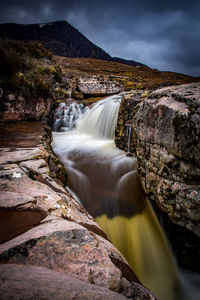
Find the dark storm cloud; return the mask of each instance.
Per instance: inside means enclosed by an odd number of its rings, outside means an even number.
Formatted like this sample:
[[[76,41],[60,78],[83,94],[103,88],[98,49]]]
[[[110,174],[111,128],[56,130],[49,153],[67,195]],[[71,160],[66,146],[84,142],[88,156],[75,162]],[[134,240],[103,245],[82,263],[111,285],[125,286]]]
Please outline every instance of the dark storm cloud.
[[[0,22],[37,23],[47,22],[55,20],[67,20],[93,42],[113,56],[117,56],[142,62],[152,67],[164,70],[168,70],[180,72],[187,74],[200,75],[200,20],[199,16],[200,8],[200,0],[176,0],[172,1],[142,0],[138,1],[134,0],[115,1],[111,0],[104,1],[96,0],[64,0],[58,1],[49,0],[21,1],[1,1]]]

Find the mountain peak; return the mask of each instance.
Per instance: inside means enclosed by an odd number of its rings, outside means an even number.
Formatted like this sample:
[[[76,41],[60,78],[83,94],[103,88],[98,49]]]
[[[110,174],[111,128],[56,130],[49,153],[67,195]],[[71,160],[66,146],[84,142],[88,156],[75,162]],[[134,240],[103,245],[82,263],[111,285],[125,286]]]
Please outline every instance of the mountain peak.
[[[17,40],[28,41],[36,41],[41,43],[49,50],[55,55],[76,58],[94,58],[104,60],[117,61],[126,64],[134,66],[141,65],[143,64],[132,61],[129,61],[117,58],[113,58],[107,53],[102,49],[94,44],[89,40],[80,32],[65,20],[61,20],[57,21],[44,23],[30,24],[20,24],[12,23],[0,24],[0,38],[8,38]]]

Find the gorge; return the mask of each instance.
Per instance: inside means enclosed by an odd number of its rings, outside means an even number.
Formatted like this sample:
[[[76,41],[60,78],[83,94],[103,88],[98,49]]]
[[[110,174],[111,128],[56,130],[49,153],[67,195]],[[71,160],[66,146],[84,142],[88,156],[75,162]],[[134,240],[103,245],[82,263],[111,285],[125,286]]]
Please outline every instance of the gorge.
[[[162,299],[198,299],[199,295],[198,287],[198,277],[189,273],[180,276],[163,233],[150,205],[145,198],[137,173],[137,163],[139,167],[139,174],[143,184],[142,174],[140,170],[141,163],[140,156],[138,163],[133,150],[133,145],[135,137],[131,119],[134,113],[139,112],[137,105],[141,107],[151,98],[151,94],[144,99],[142,90],[118,95],[113,95],[92,105],[85,104],[69,99],[64,102],[60,101],[54,113],[53,149],[65,164],[67,172],[67,181],[61,164],[51,151],[49,146],[51,131],[47,125],[31,122],[21,122],[2,124],[1,139],[1,206],[2,217],[8,211],[10,223],[6,223],[6,217],[1,220],[2,226],[13,225],[7,229],[6,234],[2,231],[4,240],[0,246],[0,260],[2,264],[2,281],[6,276],[8,284],[11,277],[10,272],[17,274],[18,266],[29,265],[29,268],[22,269],[21,276],[33,271],[34,281],[38,278],[37,272],[42,272],[43,276],[56,276],[61,280],[66,280],[59,277],[60,271],[75,275],[79,279],[106,287],[127,297],[134,298],[137,294],[140,299],[156,299],[146,290],[136,285],[141,282]],[[102,228],[114,245],[118,248],[128,261],[135,273],[135,275],[119,252],[108,242]],[[199,91],[198,84],[193,84],[179,87],[193,91]],[[59,274],[50,273],[45,269],[31,269],[31,266],[40,266],[57,271]],[[12,293],[15,285],[9,290],[3,282],[2,288],[5,293]],[[131,153],[126,153],[115,146],[113,137],[123,150],[129,149]],[[79,201],[84,205],[89,213],[96,218],[100,228],[89,214],[83,208]],[[60,185],[59,177],[62,182],[68,182],[67,191]],[[100,246],[94,245],[94,234]],[[101,255],[107,258],[103,266]],[[55,294],[56,286],[52,287]],[[40,288],[41,296],[44,291]],[[97,257],[97,248],[100,253]],[[176,87],[168,89],[173,91]],[[70,257],[73,252],[75,257]],[[124,143],[123,147],[120,141]]]
[[[139,182],[137,172],[137,159],[116,148],[114,144],[115,129],[117,122],[117,116],[122,95],[117,96],[112,96],[100,101],[90,109],[82,110],[82,104],[68,104],[68,108],[61,104],[55,115],[55,124],[59,121],[66,126],[61,126],[58,131],[53,133],[53,141],[52,146],[55,152],[63,162],[68,172],[69,176],[70,189],[77,195],[78,199],[91,215],[95,217],[97,221],[106,233],[111,241],[121,252],[126,258],[140,280],[146,286],[162,299],[198,299],[200,293],[194,289],[195,293],[191,297],[189,288],[185,290],[182,285],[175,262],[173,259],[165,237],[148,200],[146,199]],[[128,131],[128,149],[130,146],[130,131]],[[71,127],[72,119],[75,124]]]

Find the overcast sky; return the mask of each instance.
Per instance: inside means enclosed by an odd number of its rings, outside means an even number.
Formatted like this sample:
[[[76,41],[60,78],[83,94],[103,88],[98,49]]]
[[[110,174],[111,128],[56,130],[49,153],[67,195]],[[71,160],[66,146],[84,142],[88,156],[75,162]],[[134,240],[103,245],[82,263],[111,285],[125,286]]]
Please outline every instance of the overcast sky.
[[[41,23],[60,20],[66,20],[81,32],[94,43],[102,48],[112,56],[116,56],[141,62],[153,68],[178,72],[193,75],[200,75],[200,0],[105,0],[36,0],[10,0],[4,1],[0,0],[0,23],[10,22],[23,23]]]

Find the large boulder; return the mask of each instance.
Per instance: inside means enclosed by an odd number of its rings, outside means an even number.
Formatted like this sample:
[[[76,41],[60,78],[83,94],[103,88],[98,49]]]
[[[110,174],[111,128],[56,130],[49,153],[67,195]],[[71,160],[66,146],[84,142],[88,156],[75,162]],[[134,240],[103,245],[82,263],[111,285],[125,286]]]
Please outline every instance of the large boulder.
[[[122,87],[115,79],[107,77],[87,76],[89,77],[82,77],[78,80],[77,87],[78,91],[82,93],[85,97],[98,97],[102,96],[115,94],[119,93],[124,90],[123,89],[123,85]]]
[[[153,196],[162,210],[166,211],[172,220],[176,223],[185,227],[200,236],[200,191],[199,187],[200,169],[200,83],[196,83],[186,85],[167,88],[163,88],[154,92],[145,100],[141,104],[134,118],[133,126],[135,134],[135,139],[136,151],[139,163],[139,170],[144,188],[147,194]]]

